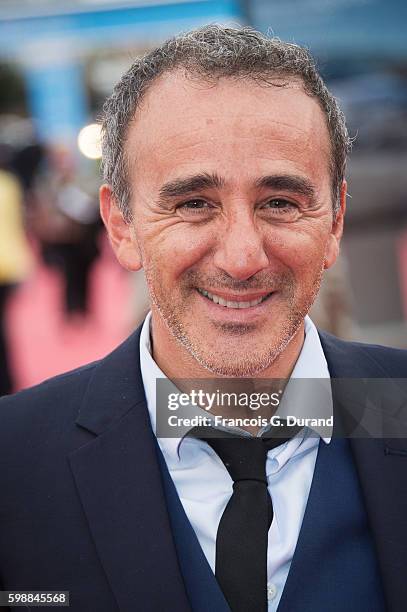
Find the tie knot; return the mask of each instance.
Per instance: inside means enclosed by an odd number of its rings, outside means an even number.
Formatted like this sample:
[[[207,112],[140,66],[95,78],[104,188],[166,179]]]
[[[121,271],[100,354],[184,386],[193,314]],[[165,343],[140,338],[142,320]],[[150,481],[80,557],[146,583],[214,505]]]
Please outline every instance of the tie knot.
[[[205,441],[216,452],[228,471],[232,479],[235,483],[242,480],[255,480],[267,484],[266,471],[266,461],[268,451],[286,442],[288,438],[269,438],[242,436],[210,428],[195,428],[188,434]]]
[[[265,466],[266,466],[267,449],[262,439],[238,436],[227,438],[207,438],[206,442],[212,447],[224,464],[232,479],[235,483],[242,480],[255,480],[267,483]]]

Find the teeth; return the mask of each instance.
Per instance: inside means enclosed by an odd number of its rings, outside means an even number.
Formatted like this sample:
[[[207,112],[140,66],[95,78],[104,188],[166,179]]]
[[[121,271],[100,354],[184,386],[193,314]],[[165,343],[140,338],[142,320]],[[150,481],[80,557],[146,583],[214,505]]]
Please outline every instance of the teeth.
[[[206,297],[211,300],[215,303],[228,308],[242,309],[252,307],[258,305],[268,297],[268,295],[251,301],[241,302],[232,301],[228,301],[221,297],[211,293],[205,290],[199,289],[197,290]]]

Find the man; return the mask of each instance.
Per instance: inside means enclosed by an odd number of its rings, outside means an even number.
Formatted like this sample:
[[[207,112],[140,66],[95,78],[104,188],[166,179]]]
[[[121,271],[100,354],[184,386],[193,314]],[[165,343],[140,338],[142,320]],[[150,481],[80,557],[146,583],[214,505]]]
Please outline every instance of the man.
[[[252,379],[254,385],[262,379],[364,377],[403,377],[407,367],[406,353],[390,349],[350,344],[317,332],[306,315],[318,291],[323,271],[335,263],[342,233],[346,202],[345,163],[349,141],[341,112],[316,71],[308,52],[298,46],[268,39],[255,31],[210,26],[176,37],[134,63],[116,87],[104,110],[104,184],[100,190],[101,211],[116,257],[125,268],[134,271],[144,268],[153,305],[142,327],[107,358],[1,401],[0,581],[4,590],[70,590],[70,607],[76,611],[275,611],[405,611],[407,603],[405,572],[407,545],[406,447],[404,440],[343,440],[304,434],[276,443],[262,429],[221,429],[221,443],[192,429],[181,439],[158,436],[154,379]],[[249,466],[250,475],[236,474],[241,467]]]

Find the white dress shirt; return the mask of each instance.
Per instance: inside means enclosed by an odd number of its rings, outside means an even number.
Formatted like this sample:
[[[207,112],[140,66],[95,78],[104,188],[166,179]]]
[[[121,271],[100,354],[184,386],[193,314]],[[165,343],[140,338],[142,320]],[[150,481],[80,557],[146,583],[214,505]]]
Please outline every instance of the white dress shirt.
[[[268,612],[276,612],[288,574],[302,523],[312,481],[320,437],[316,433],[323,436],[324,443],[330,443],[330,435],[313,428],[314,432],[308,429],[306,435],[297,436],[267,453],[266,471],[269,491],[273,504],[274,516],[268,535],[268,557],[267,562],[268,584]],[[215,572],[216,535],[221,516],[232,494],[232,480],[227,470],[220,459],[208,444],[198,439],[188,437],[184,438],[157,438],[161,450],[185,511],[211,568]],[[327,364],[316,328],[310,318],[305,317],[305,341],[290,378],[330,379]],[[153,359],[151,353],[150,330],[151,312],[143,324],[140,340],[141,371],[152,428],[156,432],[156,378],[166,378]],[[313,403],[312,396],[307,398],[306,389],[312,389],[311,385],[301,387],[301,406]],[[332,396],[330,392],[323,407],[325,418],[332,415]],[[295,414],[291,401],[289,414]]]

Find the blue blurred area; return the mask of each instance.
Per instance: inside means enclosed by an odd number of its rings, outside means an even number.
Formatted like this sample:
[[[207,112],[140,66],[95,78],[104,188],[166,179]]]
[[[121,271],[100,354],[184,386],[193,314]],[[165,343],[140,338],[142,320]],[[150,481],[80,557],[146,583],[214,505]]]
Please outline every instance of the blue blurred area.
[[[85,123],[88,115],[86,94],[83,85],[83,79],[81,66],[73,62],[60,62],[56,61],[52,64],[25,70],[25,78],[32,116],[36,124],[36,131],[41,140],[48,142],[55,142],[75,139],[78,132]]]
[[[0,55],[20,64],[23,71],[31,114],[38,138],[48,143],[64,141],[69,147],[89,113],[81,72],[85,55],[98,49],[105,50],[107,45],[115,47],[149,46],[152,42],[165,38],[182,29],[188,29],[210,21],[220,21],[228,19],[239,19],[241,15],[240,4],[235,0],[202,0],[186,2],[140,4],[132,6],[116,4],[109,8],[103,5],[71,3],[65,4],[54,2],[39,3],[36,7],[29,3],[18,2],[4,4],[0,9]]]
[[[258,29],[271,32],[285,40],[309,46],[316,55],[324,57],[340,56],[348,61],[341,66],[346,71],[353,72],[353,63],[378,57],[396,60],[407,57],[407,44],[405,30],[407,19],[407,4],[402,0],[252,0],[247,4],[251,23]]]
[[[33,10],[33,5],[16,2],[3,6],[3,18],[0,23],[0,52],[7,53],[18,51],[22,44],[29,44],[34,41],[57,37],[74,40],[80,45],[99,45],[113,44],[130,35],[143,38],[147,35],[156,39],[173,34],[177,30],[195,27],[203,22],[241,18],[241,9],[238,0],[197,0],[199,1],[165,3],[155,2],[148,4],[135,2],[131,3],[110,3],[110,7],[106,8],[106,3],[46,3],[41,12],[41,2]]]

